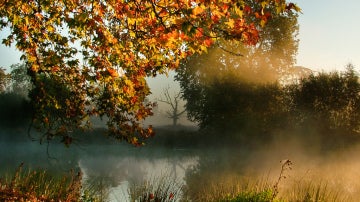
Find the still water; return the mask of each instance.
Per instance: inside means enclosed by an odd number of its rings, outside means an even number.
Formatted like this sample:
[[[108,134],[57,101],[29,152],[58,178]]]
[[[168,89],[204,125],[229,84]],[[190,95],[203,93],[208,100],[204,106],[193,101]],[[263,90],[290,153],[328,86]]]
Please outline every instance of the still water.
[[[185,185],[191,186],[191,189],[197,192],[201,192],[203,187],[208,190],[210,183],[229,181],[236,176],[249,176],[253,178],[262,178],[271,185],[279,176],[281,166],[280,161],[289,158],[294,164],[292,169],[286,172],[287,177],[281,184],[281,194],[302,193],[300,188],[306,190],[306,186],[321,185],[325,184],[326,189],[331,193],[335,193],[356,199],[360,199],[360,161],[358,157],[360,146],[325,153],[317,149],[316,145],[307,143],[302,144],[298,141],[277,141],[268,145],[263,145],[252,150],[243,148],[212,147],[196,148],[176,148],[153,146],[148,146],[137,148],[124,143],[103,143],[84,144],[80,142],[72,144],[69,148],[60,143],[51,142],[49,145],[45,143],[40,145],[38,141],[0,141],[0,173],[2,177],[6,173],[14,173],[20,164],[24,163],[24,168],[37,169],[46,169],[50,172],[63,174],[67,174],[73,169],[81,170],[84,181],[91,180],[101,181],[109,192],[109,201],[127,201],[130,184],[137,184],[154,179],[159,179],[163,176],[171,176]]]
[[[91,180],[101,181],[108,190],[110,201],[125,201],[128,196],[128,187],[130,183],[138,184],[165,176],[171,177],[184,184],[185,171],[197,165],[198,161],[197,150],[175,148],[171,149],[142,147],[138,148],[122,143],[118,143],[102,145],[97,145],[93,144],[87,145],[76,144],[72,145],[68,148],[61,144],[50,143],[49,145],[45,143],[40,145],[39,142],[24,141],[11,143],[2,141],[0,144],[1,151],[0,156],[0,167],[1,177],[5,173],[14,173],[18,166],[23,162],[25,168],[36,169],[45,169],[50,172],[59,173],[69,173],[73,168],[82,172],[84,181]]]

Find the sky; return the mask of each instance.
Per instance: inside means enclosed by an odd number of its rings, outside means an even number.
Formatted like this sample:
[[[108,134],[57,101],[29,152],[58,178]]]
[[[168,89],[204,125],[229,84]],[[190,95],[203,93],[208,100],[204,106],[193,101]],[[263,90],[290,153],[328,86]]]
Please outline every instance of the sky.
[[[302,8],[302,14],[300,14],[298,19],[300,27],[299,40],[300,38],[297,60],[297,64],[318,71],[323,71],[343,70],[345,65],[352,62],[358,72],[360,69],[360,13],[360,0],[348,0],[344,1],[338,0],[291,0]]]

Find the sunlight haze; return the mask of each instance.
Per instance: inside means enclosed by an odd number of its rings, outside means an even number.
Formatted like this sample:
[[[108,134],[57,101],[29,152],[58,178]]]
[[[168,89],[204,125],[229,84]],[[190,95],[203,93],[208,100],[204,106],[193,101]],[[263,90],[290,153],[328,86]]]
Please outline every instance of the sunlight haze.
[[[299,15],[300,32],[299,37],[300,41],[297,62],[298,65],[307,67],[313,70],[319,71],[323,70],[327,71],[338,70],[342,70],[347,63],[351,63],[355,65],[357,71],[359,71],[360,65],[360,28],[358,20],[360,19],[360,14],[359,10],[360,6],[360,1],[354,0],[343,1],[337,0],[318,0],[314,1],[302,0],[297,0],[295,1],[302,9],[302,14]]]

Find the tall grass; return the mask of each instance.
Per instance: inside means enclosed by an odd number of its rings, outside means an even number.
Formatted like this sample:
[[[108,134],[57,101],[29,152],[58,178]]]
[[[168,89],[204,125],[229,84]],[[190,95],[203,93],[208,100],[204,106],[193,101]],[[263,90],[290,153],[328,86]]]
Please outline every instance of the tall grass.
[[[290,174],[285,172],[291,168],[291,161],[286,161],[282,165],[279,176],[270,181],[269,178],[257,180],[251,177],[246,178],[242,175],[237,175],[233,173],[219,173],[215,176],[207,181],[199,180],[195,186],[189,186],[173,176],[167,174],[138,183],[129,183],[127,196],[128,201],[135,202],[160,202],[183,201],[196,201],[245,202],[249,201],[260,202],[306,202],[337,201],[356,201],[356,199],[351,199],[344,190],[340,188],[341,184],[330,184],[325,181],[321,181],[320,177],[316,178],[313,175],[308,178],[302,177],[301,179],[289,178],[284,178]],[[0,201],[63,201],[70,202],[74,201],[93,202],[100,202],[109,201],[109,187],[99,179],[91,179],[84,181],[80,172],[79,173],[71,172],[63,176],[55,177],[51,176],[48,172],[26,169],[21,165],[13,175],[8,175],[0,179]]]
[[[45,171],[32,171],[28,169],[24,169],[22,164],[20,165],[14,175],[9,175],[5,177],[5,179],[0,178],[0,200],[3,201],[71,201],[78,201],[81,195],[81,173],[76,173],[72,172],[68,175],[59,178],[53,177]]]
[[[41,202],[54,201],[75,202],[79,201],[86,202],[104,202],[107,198],[106,192],[101,189],[98,183],[93,182],[84,184],[82,180],[82,175],[80,171],[76,173],[73,171],[67,174],[63,174],[60,176],[55,176],[49,173],[45,170],[37,170],[25,169],[22,163],[13,175],[9,174],[0,178],[0,201],[14,202],[21,201],[34,201]]]
[[[183,183],[180,182],[180,180],[171,175],[167,174],[162,176],[153,178],[154,179],[144,181],[140,183],[130,183],[128,190],[129,200],[132,202],[148,202],[152,201],[159,202],[166,202],[177,201],[181,200],[182,196],[182,189]]]
[[[91,177],[91,178],[84,180],[83,183],[81,201],[86,202],[107,202],[111,200],[109,198],[110,194],[110,188],[108,184],[104,178],[98,177]]]

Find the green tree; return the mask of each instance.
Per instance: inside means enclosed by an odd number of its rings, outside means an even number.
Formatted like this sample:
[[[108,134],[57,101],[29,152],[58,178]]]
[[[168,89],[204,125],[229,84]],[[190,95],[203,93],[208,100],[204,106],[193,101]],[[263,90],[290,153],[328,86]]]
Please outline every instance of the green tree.
[[[176,68],[181,60],[196,53],[201,53],[222,38],[241,41],[252,46],[258,42],[260,25],[264,25],[273,16],[269,11],[276,10],[274,16],[300,9],[294,4],[285,1],[269,0],[256,1],[256,7],[244,0],[238,1],[224,1],[216,0],[210,1],[188,0],[171,1],[165,0],[153,1],[127,0],[111,1],[97,0],[92,1],[78,0],[58,0],[54,1],[22,0],[20,1],[0,1],[0,29],[8,27],[11,33],[2,41],[6,46],[15,43],[17,49],[24,53],[22,57],[26,62],[33,87],[30,97],[36,111],[34,118],[35,125],[42,125],[48,137],[57,136],[64,136],[67,132],[82,128],[83,122],[91,116],[107,117],[109,133],[112,137],[137,145],[141,145],[141,140],[152,135],[152,129],[141,124],[143,119],[152,114],[152,104],[145,104],[144,100],[151,92],[144,78]],[[60,114],[63,116],[49,117],[54,114]],[[251,18],[258,19],[255,21],[247,21]],[[57,94],[58,89],[62,96]]]
[[[233,42],[222,41],[208,51],[208,55],[195,55],[187,59],[177,71],[176,79],[179,81],[183,92],[183,98],[187,101],[186,108],[190,119],[199,123],[201,128],[212,127],[216,127],[222,130],[227,129],[236,129],[248,127],[265,130],[272,124],[279,124],[278,118],[286,112],[286,105],[281,87],[276,82],[286,75],[286,72],[292,68],[294,64],[298,46],[297,36],[298,32],[297,14],[292,12],[287,12],[286,14],[274,16],[268,26],[261,28],[259,43],[254,46],[249,46]],[[258,6],[256,1],[248,1],[254,7]],[[258,19],[249,17],[249,21],[255,21]],[[271,10],[270,13],[276,13],[276,10]],[[263,126],[254,126],[258,124]]]
[[[25,63],[20,63],[16,64],[10,65],[11,71],[10,75],[11,77],[10,91],[20,95],[26,98],[28,97],[28,94],[31,89],[31,82],[30,78],[27,73],[27,68]]]
[[[298,123],[310,125],[326,134],[330,131],[339,130],[343,132],[358,133],[360,132],[360,126],[359,122],[360,114],[360,87],[359,78],[354,70],[353,65],[349,64],[345,72],[337,72],[313,74],[306,78],[303,78],[298,85],[290,86],[293,100],[292,101],[292,109],[294,120]]]

